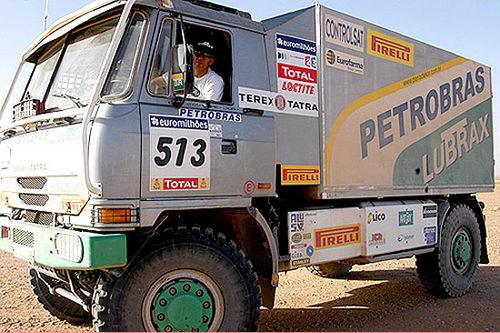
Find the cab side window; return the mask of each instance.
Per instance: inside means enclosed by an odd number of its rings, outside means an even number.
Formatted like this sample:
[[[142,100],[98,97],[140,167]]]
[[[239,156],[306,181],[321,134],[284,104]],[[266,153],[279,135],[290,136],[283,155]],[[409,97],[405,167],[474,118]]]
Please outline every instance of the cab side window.
[[[195,53],[194,66],[195,76],[195,80],[193,92],[187,97],[191,99],[208,100],[219,102],[228,103],[232,102],[232,51],[231,36],[228,32],[193,24],[184,24],[187,42],[193,46]],[[182,44],[182,36],[179,28],[176,34],[176,44]]]

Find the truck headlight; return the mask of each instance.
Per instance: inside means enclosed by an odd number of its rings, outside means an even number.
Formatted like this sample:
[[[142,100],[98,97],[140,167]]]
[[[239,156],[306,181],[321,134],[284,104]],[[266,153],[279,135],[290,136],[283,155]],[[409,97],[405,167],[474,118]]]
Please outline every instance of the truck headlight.
[[[66,260],[78,263],[82,261],[83,257],[83,249],[82,242],[79,236],[63,233],[57,233],[55,236],[54,241],[56,252],[58,256]]]

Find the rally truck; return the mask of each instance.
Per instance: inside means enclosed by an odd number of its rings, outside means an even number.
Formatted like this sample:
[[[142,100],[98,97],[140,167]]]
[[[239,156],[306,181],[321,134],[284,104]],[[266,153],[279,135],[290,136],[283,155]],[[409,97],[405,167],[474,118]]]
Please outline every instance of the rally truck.
[[[415,257],[418,276],[430,293],[444,297],[458,297],[470,291],[480,263],[488,263],[484,206],[474,194],[494,190],[491,69],[487,66],[318,4],[259,22],[252,20],[250,13],[200,0],[105,0],[94,3],[58,21],[25,50],[2,108],[0,155],[0,193],[7,215],[1,218],[0,248],[29,263],[29,278],[35,297],[52,315],[72,323],[91,323],[95,331],[257,331],[261,306],[272,308],[280,272],[306,267],[315,274],[333,279],[348,273],[352,266],[399,258]],[[215,51],[212,69],[225,81],[221,101],[195,99],[194,46],[207,40]]]

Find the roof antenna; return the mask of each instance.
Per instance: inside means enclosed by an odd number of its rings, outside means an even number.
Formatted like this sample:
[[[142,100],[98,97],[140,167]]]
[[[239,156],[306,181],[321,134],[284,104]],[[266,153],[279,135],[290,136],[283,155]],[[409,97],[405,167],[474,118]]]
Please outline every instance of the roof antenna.
[[[46,31],[47,29],[48,16],[49,0],[45,0],[45,12],[44,17],[43,30]]]

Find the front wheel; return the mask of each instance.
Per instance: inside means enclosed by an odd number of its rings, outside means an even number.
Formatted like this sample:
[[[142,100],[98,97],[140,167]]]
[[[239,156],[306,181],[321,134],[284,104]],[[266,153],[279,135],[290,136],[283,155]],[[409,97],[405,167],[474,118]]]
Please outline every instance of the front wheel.
[[[211,229],[187,228],[180,228],[171,234],[169,240],[156,251],[147,255],[137,264],[117,280],[101,280],[95,291],[93,309],[95,331],[147,331],[151,332],[180,331],[257,331],[260,314],[260,288],[257,282],[257,278],[248,259],[236,246],[234,242],[225,240],[223,235],[214,233]]]
[[[29,277],[32,290],[38,301],[43,307],[46,310],[52,315],[60,319],[76,325],[87,325],[91,323],[91,315],[79,305],[67,299],[57,295],[51,294],[48,285],[46,284],[51,283],[53,288],[57,283],[49,277],[39,272],[34,268],[29,268]]]
[[[417,272],[424,286],[435,295],[443,297],[458,297],[468,292],[472,287],[475,276],[479,263],[481,248],[481,237],[478,222],[475,214],[469,206],[461,204],[453,207],[449,213],[443,225],[441,233],[439,248],[433,252],[417,256]]]

